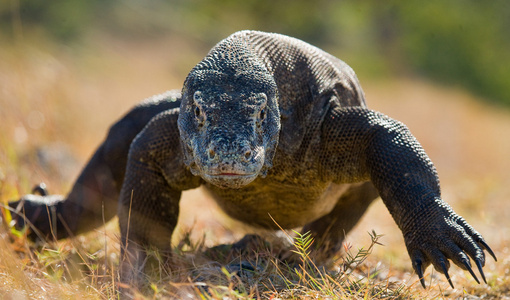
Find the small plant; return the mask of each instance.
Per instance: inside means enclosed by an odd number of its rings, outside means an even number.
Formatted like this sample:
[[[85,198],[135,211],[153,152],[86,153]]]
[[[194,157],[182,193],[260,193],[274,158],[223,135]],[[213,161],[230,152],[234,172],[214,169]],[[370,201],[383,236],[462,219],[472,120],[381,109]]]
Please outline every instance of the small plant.
[[[314,263],[311,248],[313,244],[313,239],[309,232],[302,234],[295,231],[296,236],[293,243],[295,250],[291,251],[299,256],[300,262],[297,266],[285,268],[279,268],[278,273],[285,281],[287,285],[287,289],[276,290],[271,294],[271,298],[287,299],[291,298],[306,299],[313,297],[331,299],[342,299],[346,298],[363,299],[377,299],[382,298],[393,299],[406,298],[409,293],[405,285],[395,286],[383,281],[376,279],[377,272],[367,274],[361,271],[364,263],[369,257],[375,245],[382,245],[379,241],[381,236],[373,231],[369,233],[371,238],[371,242],[367,249],[361,248],[354,252],[352,244],[347,243],[344,245],[345,255],[336,263],[340,262],[340,266],[336,270],[329,270]]]
[[[368,233],[371,239],[371,243],[367,249],[359,248],[357,252],[353,253],[352,248],[352,244],[348,243],[344,243],[345,256],[342,264],[344,272],[348,272],[348,271],[353,269],[363,263],[368,257],[372,252],[375,245],[379,245],[384,246],[378,240],[384,235],[379,235],[373,230]]]

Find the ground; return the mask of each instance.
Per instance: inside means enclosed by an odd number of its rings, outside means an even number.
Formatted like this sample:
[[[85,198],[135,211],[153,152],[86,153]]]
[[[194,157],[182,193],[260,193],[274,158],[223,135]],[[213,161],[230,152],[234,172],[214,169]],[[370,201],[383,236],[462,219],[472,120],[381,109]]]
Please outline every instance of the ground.
[[[330,269],[343,285],[314,284],[309,274],[320,278],[320,272],[312,268],[299,276],[291,271],[282,271],[284,276],[294,283],[287,289],[268,286],[264,279],[257,279],[250,292],[251,279],[224,273],[207,252],[183,253],[178,262],[187,269],[172,277],[178,284],[172,285],[157,283],[150,293],[163,297],[177,292],[178,296],[204,294],[202,282],[209,281],[207,297],[246,297],[280,298],[326,296],[329,290],[343,291],[345,298],[347,282],[359,281],[366,287],[357,289],[356,297],[383,298],[509,298],[510,242],[510,208],[506,203],[510,196],[510,138],[510,109],[492,106],[465,91],[449,86],[439,86],[421,78],[401,77],[382,80],[360,77],[369,106],[405,123],[421,143],[437,167],[442,185],[443,198],[484,236],[498,257],[498,263],[488,257],[485,269],[489,284],[478,285],[467,273],[454,266],[449,273],[457,289],[452,290],[442,276],[429,268],[426,273],[429,289],[422,290],[414,273],[400,232],[381,201],[377,201],[346,240],[346,248],[352,245],[351,254],[371,246],[369,233],[373,230],[382,235],[366,260],[349,275],[338,273],[346,262],[346,257]],[[34,183],[45,182],[52,193],[65,193],[90,155],[103,138],[109,125],[138,101],[148,96],[181,86],[186,74],[209,49],[197,42],[190,42],[179,37],[132,42],[99,35],[90,35],[80,43],[66,46],[29,34],[13,43],[1,42],[0,57],[0,198],[3,203],[29,191]],[[70,240],[41,247],[27,243],[23,238],[16,237],[4,227],[0,231],[0,296],[7,298],[112,298],[117,273],[119,246],[119,234],[115,221],[98,231]],[[205,246],[234,242],[250,229],[224,218],[207,196],[198,189],[184,194],[178,231],[184,234],[173,238],[176,245],[191,230],[191,247],[181,243],[182,249],[194,249],[203,239]],[[269,278],[278,273],[279,268],[270,264],[263,270],[254,270],[257,276]],[[257,258],[271,260],[272,252],[262,249]]]

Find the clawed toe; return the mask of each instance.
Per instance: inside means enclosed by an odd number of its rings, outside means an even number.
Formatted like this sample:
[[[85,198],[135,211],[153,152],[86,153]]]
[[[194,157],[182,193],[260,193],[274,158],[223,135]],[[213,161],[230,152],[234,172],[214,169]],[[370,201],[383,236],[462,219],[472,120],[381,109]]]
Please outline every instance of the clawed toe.
[[[486,278],[483,271],[482,262],[481,264],[480,260],[475,260],[475,262],[482,277],[483,281],[487,284]]]
[[[49,194],[47,187],[45,183],[39,183],[38,185],[34,186],[32,190],[32,194],[38,194],[42,196],[48,196]]]
[[[441,259],[440,265],[446,278],[450,285],[453,289],[455,288],[448,273],[448,268],[446,266],[445,262],[442,260]]]
[[[424,289],[426,289],[426,285],[425,282],[422,268],[422,264],[421,260],[417,259],[416,261],[415,259],[415,271],[416,271],[419,278],[421,284]]]
[[[481,244],[484,249],[487,250],[488,253],[492,256],[495,261],[497,261],[497,258],[492,250],[484,240],[478,240],[480,241],[476,241],[480,244]]]
[[[479,285],[480,283],[480,282],[473,271],[468,261],[467,260],[463,260],[462,262],[463,264],[475,280]]]

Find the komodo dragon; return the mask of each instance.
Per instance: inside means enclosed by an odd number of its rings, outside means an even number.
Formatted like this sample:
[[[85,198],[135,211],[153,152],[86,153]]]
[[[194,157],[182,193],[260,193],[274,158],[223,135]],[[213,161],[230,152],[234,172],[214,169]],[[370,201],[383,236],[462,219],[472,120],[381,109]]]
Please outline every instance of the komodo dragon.
[[[125,259],[121,264],[121,277],[124,282],[136,281],[143,273],[146,247],[155,247],[165,253],[171,249],[170,240],[178,219],[181,191],[203,186],[230,217],[258,227],[278,229],[275,222],[284,228],[304,227],[331,253],[339,250],[344,236],[358,221],[372,201],[379,195],[402,232],[413,267],[424,286],[423,272],[430,263],[451,282],[448,272],[450,260],[462,269],[466,269],[478,281],[472,269],[469,257],[474,261],[484,281],[485,250],[496,259],[495,255],[480,235],[442,199],[436,170],[421,146],[405,125],[383,114],[367,108],[363,92],[353,70],[344,62],[317,48],[297,39],[278,34],[242,30],[219,42],[191,71],[186,79],[181,93],[173,91],[145,100],[112,126],[106,139],[99,147],[80,175],[67,197],[46,194],[41,188],[41,195],[29,194],[10,204],[13,209],[23,207],[27,219],[17,218],[20,227],[28,220],[37,228],[34,232],[44,237],[53,234],[59,239],[91,230],[118,213]]]

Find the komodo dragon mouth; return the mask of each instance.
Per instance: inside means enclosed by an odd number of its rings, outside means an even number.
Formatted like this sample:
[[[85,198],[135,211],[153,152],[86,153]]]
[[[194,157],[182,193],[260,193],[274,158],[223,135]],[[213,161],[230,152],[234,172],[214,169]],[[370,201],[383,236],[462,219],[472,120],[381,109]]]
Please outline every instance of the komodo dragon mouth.
[[[240,188],[250,183],[258,177],[258,173],[247,174],[229,173],[222,173],[214,175],[206,174],[202,174],[202,178],[208,182],[222,188]]]
[[[255,175],[253,174],[246,174],[230,173],[219,173],[221,174],[213,175],[214,176],[228,176],[226,177],[231,176],[246,176]]]

